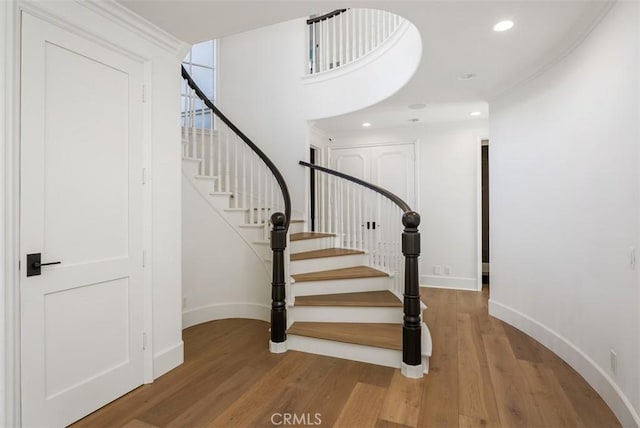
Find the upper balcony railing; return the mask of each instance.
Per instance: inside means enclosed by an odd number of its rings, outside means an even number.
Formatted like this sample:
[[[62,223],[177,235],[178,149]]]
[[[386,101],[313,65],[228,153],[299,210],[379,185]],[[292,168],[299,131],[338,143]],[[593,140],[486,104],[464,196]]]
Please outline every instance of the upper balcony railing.
[[[339,9],[307,20],[308,28],[309,63],[309,74],[316,74],[337,68],[353,62],[366,55],[385,42],[405,22],[404,18],[392,13],[375,9],[351,8],[353,9]]]

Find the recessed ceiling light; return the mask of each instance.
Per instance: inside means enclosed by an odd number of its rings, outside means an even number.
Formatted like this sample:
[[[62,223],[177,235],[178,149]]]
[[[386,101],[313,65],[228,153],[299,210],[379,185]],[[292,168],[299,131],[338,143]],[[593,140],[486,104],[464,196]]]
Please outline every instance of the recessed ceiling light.
[[[514,22],[509,20],[505,20],[505,21],[498,22],[498,23],[494,25],[493,29],[497,32],[502,32],[510,29],[514,26]]]
[[[362,127],[370,127],[371,125],[372,124],[368,122],[364,122],[363,124],[362,122]]]
[[[417,110],[426,108],[426,104],[422,103],[418,103],[414,104],[410,104],[408,107],[410,109]]]
[[[473,79],[478,76],[474,73],[467,73],[460,75],[458,78],[458,80],[469,80]]]
[[[481,112],[477,111],[475,111],[469,114],[472,116],[477,116],[481,115]]]

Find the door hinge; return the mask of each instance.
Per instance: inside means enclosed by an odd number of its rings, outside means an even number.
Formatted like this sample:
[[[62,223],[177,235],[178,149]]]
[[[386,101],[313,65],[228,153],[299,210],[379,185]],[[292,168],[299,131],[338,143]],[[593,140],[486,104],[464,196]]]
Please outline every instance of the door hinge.
[[[146,168],[142,168],[142,183],[143,185],[146,184]]]
[[[142,85],[142,102],[145,103],[146,103],[146,85]]]
[[[146,267],[146,250],[143,250],[142,253],[142,266],[143,268]]]
[[[148,333],[144,332],[142,334],[142,349],[145,350],[147,349],[147,334]]]

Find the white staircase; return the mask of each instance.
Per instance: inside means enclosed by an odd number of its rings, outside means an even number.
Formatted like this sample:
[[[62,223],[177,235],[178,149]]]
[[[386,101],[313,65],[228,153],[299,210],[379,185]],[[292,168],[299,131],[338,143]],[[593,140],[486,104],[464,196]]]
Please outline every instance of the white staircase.
[[[402,297],[393,292],[394,280],[388,273],[368,266],[368,256],[364,251],[339,247],[339,239],[330,233],[292,233],[290,237],[290,296],[288,300],[288,325],[287,335],[288,349],[366,362],[391,367],[400,367],[402,360],[402,332],[403,312]],[[431,340],[428,328],[422,324],[422,364],[424,373],[428,372],[428,360],[431,353]]]
[[[182,141],[183,175],[189,182],[253,250],[263,262],[267,271],[273,267],[274,286],[272,318],[276,312],[280,318],[272,332],[272,352],[282,352],[288,349],[355,360],[392,367],[402,367],[405,374],[411,377],[419,377],[428,371],[428,360],[431,354],[431,337],[424,322],[418,332],[417,264],[413,264],[416,274],[415,287],[408,298],[413,302],[412,329],[413,356],[411,366],[403,364],[403,316],[404,258],[401,253],[399,220],[405,208],[398,208],[397,196],[373,189],[367,183],[345,182],[323,177],[318,182],[320,190],[318,227],[326,233],[307,232],[303,220],[290,221],[288,240],[281,222],[290,212],[289,194],[282,176],[270,159],[207,100],[184,70],[185,85]],[[277,212],[286,213],[276,224],[283,229],[275,235],[276,243],[289,241],[284,256],[284,267],[272,265],[274,257],[270,247],[271,230],[270,217]],[[284,342],[284,319],[281,308],[287,303],[287,338]],[[421,360],[418,355],[418,339],[421,344]],[[276,261],[282,260],[280,248]],[[420,301],[420,312],[426,308]],[[281,297],[286,287],[286,297]]]

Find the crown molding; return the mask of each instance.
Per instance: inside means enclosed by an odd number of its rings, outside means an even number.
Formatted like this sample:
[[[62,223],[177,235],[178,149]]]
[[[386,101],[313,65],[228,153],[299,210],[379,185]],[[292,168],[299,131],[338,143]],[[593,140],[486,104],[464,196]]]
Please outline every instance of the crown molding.
[[[173,54],[177,57],[182,60],[190,48],[190,45],[157,26],[114,0],[74,0],[79,4],[89,9],[107,19],[121,26],[151,42],[160,48]]]

